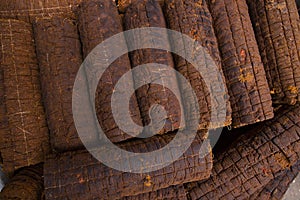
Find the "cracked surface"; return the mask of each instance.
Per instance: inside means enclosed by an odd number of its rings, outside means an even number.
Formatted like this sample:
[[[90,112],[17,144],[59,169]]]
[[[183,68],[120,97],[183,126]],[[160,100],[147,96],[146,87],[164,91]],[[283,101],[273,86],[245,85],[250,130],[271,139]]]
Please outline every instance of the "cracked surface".
[[[59,151],[59,152],[63,151],[83,148],[83,146],[78,135],[74,124],[72,112],[72,94],[73,86],[77,72],[82,62],[81,49],[77,27],[75,21],[67,18],[57,16],[52,18],[42,18],[37,20],[34,24],[36,47],[40,68],[40,77],[45,108],[47,116],[48,125],[50,130],[50,139],[53,151]],[[90,138],[91,141],[96,139],[96,135],[94,138]]]
[[[175,65],[175,69],[181,73],[190,83],[195,92],[198,99],[200,115],[199,129],[203,129],[211,125],[211,128],[216,128],[226,126],[231,124],[231,111],[227,89],[223,90],[219,88],[213,83],[221,82],[225,83],[225,79],[221,67],[221,61],[217,44],[217,40],[212,25],[212,19],[205,1],[201,0],[189,0],[185,1],[181,0],[166,0],[165,2],[164,11],[169,28],[187,35],[202,45],[204,49],[194,49],[194,55],[198,56],[203,62],[203,66],[207,71],[206,75],[211,84],[211,89],[214,93],[210,95],[206,84],[201,76],[203,75],[204,71],[200,73],[196,70],[194,66],[181,57],[174,55]],[[218,116],[211,116],[211,107],[214,107],[220,112],[227,112],[222,114],[227,116],[224,123]],[[183,49],[182,45],[177,41],[182,39],[180,38],[170,38],[170,42],[173,48],[178,49]],[[183,99],[191,98],[186,93],[184,84],[180,84],[180,88],[182,95],[183,103],[188,102]],[[225,105],[221,105],[218,101],[219,97],[224,97],[226,101]],[[205,57],[209,54],[213,61],[212,63]],[[218,71],[212,70],[212,65],[216,66]],[[221,77],[215,75],[221,72]],[[209,52],[204,55],[204,51]],[[193,112],[192,110],[188,110],[188,112]],[[213,125],[209,123],[214,121]],[[184,107],[189,108],[186,104]]]
[[[158,132],[161,134],[176,130],[183,127],[180,123],[183,116],[181,112],[181,99],[176,74],[168,71],[163,71],[158,66],[153,75],[145,67],[142,72],[133,74],[135,83],[140,82],[144,80],[143,76],[152,76],[156,81],[160,81],[163,85],[153,84],[154,83],[147,84],[136,90],[136,93],[144,126],[149,124],[151,121],[149,111],[152,105],[157,104],[164,107],[167,114],[164,118],[165,123],[163,128]],[[166,26],[163,14],[159,4],[154,0],[141,0],[130,5],[127,10],[124,16],[124,20],[126,30],[144,27],[155,27],[166,28]],[[171,53],[162,50],[152,49],[140,49],[129,53],[131,59],[132,67],[133,68],[140,65],[150,63],[156,63],[166,65],[174,69],[173,59]],[[162,120],[154,117],[152,117],[152,121]],[[166,88],[167,83],[174,87],[170,88]],[[161,36],[156,36],[157,40],[159,40]],[[130,43],[135,41],[126,41]]]
[[[89,153],[84,151],[68,152],[58,155],[54,155],[47,159],[44,167],[45,185],[45,189],[46,199],[62,199],[66,198],[73,199],[92,199],[96,197],[103,199],[118,199],[127,196],[131,196],[154,191],[164,188],[185,183],[191,181],[202,180],[209,177],[212,166],[212,156],[211,152],[204,158],[199,158],[199,152],[204,136],[204,132],[199,132],[191,146],[177,161],[162,169],[145,174],[134,174],[117,171],[107,167],[94,159]],[[124,143],[120,146],[126,150],[133,152],[150,152],[164,146],[173,139],[173,135],[165,134],[167,135],[157,136],[143,140],[138,140]]]
[[[82,0],[59,0],[55,1],[51,0],[25,0],[27,1],[21,0],[0,0],[0,18],[18,19],[27,22],[35,22],[36,18],[47,17],[52,17],[58,15],[62,15],[66,17],[74,16],[73,11]]]
[[[30,24],[15,20],[6,20],[2,19],[0,22],[0,65],[0,82],[1,96],[0,137],[0,149],[3,162],[2,164],[4,171],[10,175],[17,169],[42,162],[45,156],[49,151],[49,139],[44,110],[41,99],[41,94],[39,78],[39,71],[34,46],[32,28]]]
[[[273,117],[273,112],[271,96],[262,61],[259,52],[251,22],[250,17],[248,14],[248,7],[245,0],[220,0],[216,1],[212,0],[207,0],[212,14],[215,31],[217,37],[222,59],[223,69],[229,93],[232,110],[232,127],[240,127],[269,119]]]
[[[187,198],[185,190],[183,186],[184,185],[178,185],[176,186],[172,186],[168,188],[162,189],[155,191],[138,195],[136,196],[125,197],[120,200],[148,200],[171,200],[187,200]]]
[[[247,132],[243,135],[225,151],[216,156],[215,159],[211,177],[206,181],[195,183],[187,184],[187,186],[191,199],[247,199],[264,188],[278,173],[287,169],[298,162],[300,154],[300,105],[299,104],[290,108],[286,107],[282,109],[274,119],[257,126]]]
[[[271,181],[259,192],[258,192],[249,199],[264,199],[277,200],[281,200],[289,188],[290,185],[299,173],[300,167],[300,162],[299,162],[290,168],[280,173]]]
[[[299,17],[295,1],[285,0],[247,0],[251,18],[260,50],[270,88],[273,95],[273,102],[279,104],[294,104],[300,100],[300,53],[298,50],[300,46],[300,33],[298,25]]]
[[[99,44],[114,35],[123,31],[122,28],[121,19],[119,15],[115,4],[113,1],[101,0],[92,0],[81,3],[78,9],[78,23],[84,58]],[[112,63],[102,76],[98,84],[95,101],[96,113],[101,127],[108,138],[113,142],[119,142],[133,137],[121,131],[116,123],[112,111],[111,98],[114,91],[114,87],[122,76],[131,69],[130,62],[127,54],[125,54]],[[129,107],[130,115],[133,121],[141,126],[141,118],[136,96],[133,94],[131,98]],[[133,88],[133,80],[129,80],[126,87]],[[124,42],[120,41],[119,48],[126,46],[125,39]],[[97,58],[95,58],[95,63],[97,62]],[[121,91],[124,93],[128,91]],[[110,55],[108,51],[108,57]],[[104,62],[102,60],[98,62]],[[123,99],[119,100],[123,102]],[[121,116],[120,118],[126,118]]]
[[[131,4],[135,4],[139,1],[141,0],[118,0],[117,5],[119,12],[122,13],[126,12],[126,10],[129,6],[130,7]],[[163,6],[164,2],[164,0],[154,0],[157,2],[162,6]]]

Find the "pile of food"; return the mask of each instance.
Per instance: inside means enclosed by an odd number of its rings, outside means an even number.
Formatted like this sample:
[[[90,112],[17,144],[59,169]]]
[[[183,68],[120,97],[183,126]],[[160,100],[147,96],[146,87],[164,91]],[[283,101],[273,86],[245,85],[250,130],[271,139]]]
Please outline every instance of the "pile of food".
[[[0,165],[9,180],[0,194],[0,199],[47,199],[51,200],[72,199],[85,200],[98,199],[159,199],[281,199],[294,179],[299,174],[300,164],[300,20],[296,2],[292,0],[62,0],[0,0]],[[85,89],[77,89],[77,83],[84,83]],[[151,160],[143,160],[143,155],[153,155]],[[115,153],[116,148],[129,153]],[[76,101],[85,97],[88,101],[80,102]],[[115,38],[118,44],[108,43]],[[105,154],[105,159],[97,156]],[[81,118],[74,116],[79,112]],[[102,132],[96,131],[100,126]]]

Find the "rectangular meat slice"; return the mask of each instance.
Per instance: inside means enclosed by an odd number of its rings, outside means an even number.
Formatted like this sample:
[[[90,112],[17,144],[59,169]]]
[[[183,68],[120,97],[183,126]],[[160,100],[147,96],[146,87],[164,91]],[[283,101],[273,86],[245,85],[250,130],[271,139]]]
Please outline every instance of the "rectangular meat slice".
[[[211,151],[208,147],[206,156],[199,156],[200,149],[202,145],[203,137],[206,132],[199,132],[189,148],[180,158],[164,168],[154,171],[146,173],[141,170],[141,173],[133,173],[118,171],[108,167],[96,160],[92,155],[85,151],[68,152],[58,155],[51,156],[45,163],[44,173],[45,179],[45,190],[46,199],[62,199],[66,198],[71,199],[117,199],[128,196],[133,196],[154,191],[172,186],[181,184],[192,181],[205,179],[209,177],[212,166],[212,156]],[[123,143],[119,147],[128,151],[139,153],[149,153],[167,145],[173,139],[173,135],[167,134],[163,135],[159,135],[143,140],[137,140]],[[111,161],[118,162],[121,166],[126,163],[123,159],[128,160],[134,163],[134,157],[124,158],[118,158],[111,155],[108,157]],[[160,165],[165,163],[164,157],[169,154],[163,151],[155,159],[160,160]],[[186,142],[179,140],[176,148],[180,148]],[[150,171],[154,166],[149,163]],[[176,151],[175,147],[172,151]]]
[[[259,0],[247,0],[248,5],[253,26],[256,34],[256,38],[259,46],[266,73],[274,103],[279,104],[289,104],[293,105],[300,100],[300,50],[299,52],[300,44],[300,31],[298,26],[299,16],[295,1],[285,0],[275,0],[271,1]]]
[[[32,29],[31,24],[15,20],[0,19],[0,24],[0,55],[0,90],[1,88],[0,97],[1,101],[0,116],[0,149],[3,170],[10,175],[16,170],[23,167],[36,164],[42,162],[49,151],[49,142],[48,131],[44,109],[42,104],[39,77],[39,69],[34,46]]]
[[[159,64],[174,68],[173,58],[171,53],[160,49],[144,49],[139,48],[139,49],[129,53],[133,69],[145,64],[154,63],[154,65],[147,67],[141,67],[141,70],[133,72],[133,77],[136,88],[137,88],[136,93],[144,126],[149,125],[153,125],[153,127],[158,127],[158,125],[161,121],[165,122],[163,128],[157,131],[161,134],[176,130],[184,126],[184,114],[181,109],[182,109],[181,96],[175,71],[166,70],[157,64]],[[154,0],[140,0],[133,3],[128,7],[124,16],[124,21],[126,30],[149,27],[153,27],[166,28],[165,20],[161,9],[159,3]],[[165,41],[160,41],[162,37],[158,34],[168,34],[165,32],[156,34],[152,42],[155,43]],[[156,104],[164,107],[166,114],[165,116],[160,116]],[[140,43],[130,38],[126,38],[128,45],[140,45]],[[148,36],[136,35],[134,36],[137,37],[143,38]],[[138,86],[143,85],[142,88]]]
[[[221,61],[216,37],[213,29],[211,16],[206,3],[202,0],[166,0],[165,2],[164,11],[169,28],[185,35],[180,38],[172,35],[170,38],[171,48],[182,51],[188,58],[192,58],[196,64],[196,66],[186,60],[187,59],[177,55],[174,55],[175,61],[175,69],[183,75],[190,83],[198,99],[200,116],[199,125],[199,129],[204,129],[208,127],[215,128],[231,125],[231,109],[226,85],[224,75],[222,71]],[[192,97],[187,93],[185,84],[180,82],[180,89],[182,93],[183,104],[188,103],[188,99]],[[188,43],[184,37],[189,36],[194,42],[194,44]],[[212,113],[212,110],[216,110],[218,113]],[[185,108],[189,108],[189,105],[184,105]],[[187,112],[193,112],[193,110],[187,110]],[[223,99],[222,104],[220,99]]]
[[[263,64],[260,56],[258,47],[248,11],[246,0],[222,0],[216,1],[212,0],[208,0],[208,4],[210,9],[213,20],[214,28],[218,41],[219,47],[221,54],[223,70],[228,88],[232,110],[232,127],[239,127],[259,122],[273,118],[274,114],[273,113],[272,103],[269,86],[266,77]]]
[[[99,79],[98,85],[96,93],[95,103],[98,120],[102,129],[108,138],[113,142],[118,142],[126,140],[133,137],[132,134],[137,134],[138,130],[134,129],[129,132],[123,131],[115,119],[117,117],[125,122],[129,120],[121,113],[113,113],[112,108],[116,103],[112,101],[112,95],[115,94],[115,87],[118,82],[131,69],[130,62],[127,53],[121,56],[111,64],[105,62],[110,58],[111,54],[107,52],[107,59],[99,61],[103,65],[99,66],[97,64],[97,51],[106,52],[111,51],[110,46],[97,50],[98,49],[92,50],[116,34],[121,33],[122,29],[121,19],[119,15],[115,4],[113,1],[101,0],[92,0],[83,2],[80,4],[77,11],[78,15],[78,23],[84,57],[89,59],[90,65],[85,69],[88,70],[88,67],[101,67],[102,70],[104,64],[110,65],[109,66]],[[130,94],[129,109],[130,116],[135,124],[142,126],[140,113],[135,94]],[[124,94],[134,87],[132,77],[128,80],[126,80],[126,91],[121,91],[121,97],[116,100],[121,102],[124,107],[128,104],[125,100]],[[118,47],[121,48],[127,49],[126,40],[124,39],[118,42]],[[93,73],[87,73],[87,78],[91,81],[95,78]],[[91,57],[87,57],[90,53]]]
[[[5,186],[0,193],[0,199],[4,199],[8,200],[13,199],[23,199],[38,200],[42,199],[43,194],[44,190],[43,173],[43,164],[39,164],[39,165],[32,166],[24,168],[17,172],[14,176]]]
[[[202,182],[188,184],[189,192],[189,196],[193,199],[207,198],[210,199],[233,199],[237,198],[246,199],[263,189],[270,181],[274,179],[274,175],[289,168],[294,165],[299,161],[300,151],[300,103],[293,107],[285,107],[277,113],[278,115],[273,119],[262,124],[257,125],[244,134],[225,151],[215,156],[215,160],[214,165],[210,179]]]
[[[50,129],[50,139],[53,150],[60,152],[83,148],[83,144],[81,142],[74,124],[72,110],[72,95],[75,78],[78,70],[82,62],[81,47],[76,23],[74,20],[66,18],[62,16],[56,16],[51,18],[42,18],[35,21],[34,26],[37,53],[40,67],[41,81],[43,96],[49,129]],[[97,135],[90,138],[91,143],[97,140]],[[90,129],[87,126],[87,131]]]

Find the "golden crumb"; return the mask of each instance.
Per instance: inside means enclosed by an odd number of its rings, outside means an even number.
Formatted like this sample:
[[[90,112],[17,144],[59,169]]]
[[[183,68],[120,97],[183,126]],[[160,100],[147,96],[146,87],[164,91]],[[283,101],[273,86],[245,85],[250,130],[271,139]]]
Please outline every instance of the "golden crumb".
[[[293,94],[297,94],[298,92],[298,88],[294,86],[289,86],[288,90]]]
[[[254,78],[254,76],[252,74],[248,73],[246,75],[242,74],[239,76],[239,81],[243,83],[252,81]]]
[[[280,166],[284,169],[291,167],[290,161],[288,159],[283,153],[279,152],[277,152],[274,156],[276,161],[277,161]]]
[[[147,187],[151,187],[152,183],[150,174],[149,176],[148,174],[145,179],[144,185]]]

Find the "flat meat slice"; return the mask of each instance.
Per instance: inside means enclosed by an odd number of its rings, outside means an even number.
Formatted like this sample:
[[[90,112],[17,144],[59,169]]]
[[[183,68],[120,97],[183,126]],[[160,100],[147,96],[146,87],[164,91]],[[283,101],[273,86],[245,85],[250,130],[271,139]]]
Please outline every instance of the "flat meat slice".
[[[293,107],[285,107],[279,111],[277,116],[273,119],[262,124],[259,124],[245,132],[236,142],[232,143],[227,150],[215,156],[215,161],[211,176],[208,180],[196,183],[191,183],[186,185],[191,199],[218,199],[222,198],[227,199],[234,199],[236,198],[247,199],[264,188],[270,181],[274,179],[276,174],[289,168],[294,165],[299,161],[300,151],[300,103]]]
[[[32,29],[31,24],[20,21],[1,19],[0,22],[0,53],[0,90],[1,88],[0,97],[1,102],[0,107],[0,151],[2,159],[2,166],[4,171],[10,176],[16,170],[23,167],[33,165],[42,162],[50,149],[47,124],[41,95],[39,75],[39,69],[34,46]]]
[[[161,134],[176,130],[184,126],[181,122],[182,117],[184,120],[184,115],[181,111],[182,106],[181,101],[181,97],[175,72],[168,71],[163,69],[159,66],[154,66],[151,70],[145,67],[142,70],[133,72],[133,78],[137,88],[140,82],[142,84],[147,77],[151,77],[151,83],[145,85],[137,89],[136,93],[144,126],[148,125],[152,123],[154,127],[158,127],[155,123],[159,124],[162,120],[164,123],[164,127],[157,131]],[[128,30],[137,28],[154,27],[166,28],[165,20],[161,9],[159,3],[154,0],[140,0],[130,5],[126,11],[124,18],[125,28]],[[134,68],[144,64],[154,63],[165,65],[171,68],[174,68],[173,58],[170,52],[157,49],[140,49],[129,53],[133,69]],[[166,114],[165,116],[156,115],[159,111],[156,105],[159,105],[164,107]],[[156,34],[153,42],[160,42],[161,37]],[[137,41],[133,41],[127,40],[128,45],[134,43],[138,45]],[[153,82],[160,82],[160,85]],[[157,33],[160,34],[168,34],[166,33]],[[142,36],[134,36],[137,37],[144,37]]]
[[[59,152],[84,148],[76,130],[73,118],[72,105],[72,97],[73,87],[76,75],[79,68],[82,63],[81,48],[76,22],[77,21],[60,16],[56,16],[51,18],[42,18],[37,20],[34,24],[36,47],[40,68],[40,74],[43,96],[49,129],[50,129],[50,137],[51,145],[53,150]],[[92,143],[97,140],[97,136],[92,137],[88,140]],[[89,131],[89,127],[85,128]]]
[[[181,184],[193,181],[207,179],[210,175],[210,171],[212,167],[212,155],[208,148],[207,155],[203,157],[199,155],[200,150],[206,131],[204,132],[199,132],[192,144],[182,156],[171,164],[159,170],[147,173],[131,173],[118,171],[108,167],[94,159],[92,155],[85,151],[67,152],[62,154],[50,156],[45,163],[44,173],[45,179],[45,190],[46,199],[62,199],[66,198],[73,199],[91,199],[95,198],[104,199],[117,199],[128,196],[133,196],[154,191],[172,186]],[[120,147],[130,152],[141,153],[151,152],[161,148],[168,144],[173,138],[173,134],[166,134],[164,135],[159,135],[143,140],[137,140],[123,143]],[[131,160],[133,158],[117,158],[111,155],[111,161],[115,161],[119,160],[120,165],[126,162],[121,159]],[[169,154],[163,151],[162,154],[155,158],[164,163],[164,157]],[[178,148],[186,142],[184,141],[179,141]],[[176,149],[171,150],[176,152]]]
[[[89,59],[88,56],[91,53],[91,64],[97,63],[97,58],[92,55],[97,54],[97,50],[92,51],[100,44],[114,35],[123,32],[122,28],[121,19],[119,15],[115,4],[113,1],[101,0],[92,0],[90,1],[85,1],[80,4],[77,11],[78,19],[78,23],[84,58]],[[95,104],[98,120],[102,129],[108,138],[113,142],[118,142],[126,140],[133,137],[133,136],[126,133],[121,130],[115,120],[116,116],[113,115],[112,110],[112,96],[115,91],[114,89],[121,77],[131,69],[130,61],[127,54],[121,56],[114,61],[103,74],[99,81],[96,93]],[[129,104],[129,108],[130,116],[135,123],[141,126],[142,125],[139,108],[137,102],[135,94],[132,94]],[[125,38],[118,43],[120,48],[127,48]],[[129,80],[125,83],[127,88],[133,88],[133,80]],[[93,79],[93,74],[87,73],[87,78]],[[127,120],[125,116],[117,116],[122,119]],[[123,96],[127,91],[121,91]],[[137,132],[134,130],[129,130],[133,133]],[[118,99],[118,101],[123,101],[123,97],[122,99]],[[108,59],[110,55],[108,52],[107,59]],[[126,105],[127,101],[122,104]],[[101,51],[105,51],[105,49],[101,49]]]
[[[295,1],[285,0],[275,0],[271,1],[261,0],[247,0],[248,5],[251,18],[254,28],[262,59],[273,98],[273,102],[277,104],[289,104],[293,105],[300,100],[300,54],[299,50],[300,46],[300,31],[298,26],[299,16]]]
[[[208,127],[215,128],[227,126],[231,124],[231,109],[226,85],[224,75],[222,71],[221,60],[216,37],[214,31],[211,16],[206,3],[202,0],[165,0],[164,10],[168,27],[173,30],[179,32],[188,36],[196,42],[194,43],[200,45],[204,48],[192,47],[194,44],[186,44],[184,37],[180,38],[173,36],[170,37],[170,41],[172,49],[181,50],[186,54],[187,49],[193,48],[192,51],[193,55],[186,55],[189,57],[193,57],[193,58],[201,68],[200,71],[185,59],[177,55],[174,55],[175,65],[175,69],[183,75],[190,83],[196,95],[199,106],[200,117],[199,124],[199,129],[204,129]],[[184,83],[179,83],[182,94],[183,103],[185,108],[189,108],[190,106],[184,104],[190,102],[186,100],[192,98],[187,92],[186,88]],[[216,114],[212,114],[212,108],[216,109],[219,112]],[[221,103],[220,99],[224,99],[225,103]],[[187,110],[187,112],[193,112],[192,108],[191,110]],[[224,88],[220,88],[220,82],[223,87]]]
[[[248,7],[245,0],[220,0],[216,1],[212,0],[208,0],[208,4],[213,18],[213,22],[221,54],[223,69],[229,93],[232,110],[232,127],[239,127],[259,122],[273,118],[273,111],[270,91],[263,65],[259,52],[259,50],[248,11]]]

